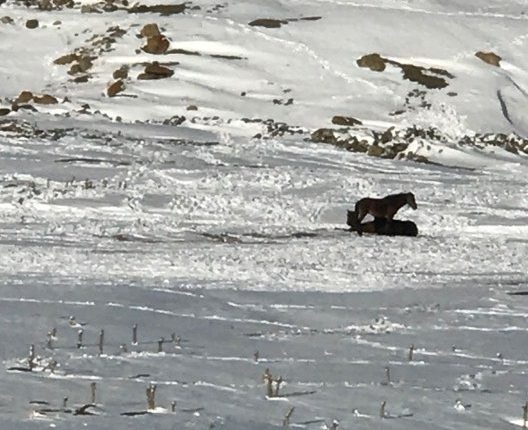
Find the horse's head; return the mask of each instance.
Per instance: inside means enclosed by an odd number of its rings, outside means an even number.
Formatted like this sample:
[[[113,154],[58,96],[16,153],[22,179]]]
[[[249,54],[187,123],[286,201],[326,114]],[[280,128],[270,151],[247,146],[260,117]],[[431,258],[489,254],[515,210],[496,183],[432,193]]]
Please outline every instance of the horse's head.
[[[407,202],[412,208],[416,210],[417,209],[417,205],[416,203],[414,194],[411,192],[410,192],[406,194],[406,198]]]

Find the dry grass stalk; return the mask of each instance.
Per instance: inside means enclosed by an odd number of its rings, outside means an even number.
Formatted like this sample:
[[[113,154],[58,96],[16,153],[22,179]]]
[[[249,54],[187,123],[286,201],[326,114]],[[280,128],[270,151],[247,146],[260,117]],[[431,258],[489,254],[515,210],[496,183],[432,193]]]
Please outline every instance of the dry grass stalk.
[[[79,330],[78,331],[78,337],[77,348],[80,349],[83,347],[83,335],[84,331],[81,329]]]
[[[90,403],[93,404],[97,403],[96,402],[96,384],[97,383],[93,382],[90,384],[91,394],[91,399]]]
[[[413,360],[413,356],[415,348],[414,344],[412,344],[409,349],[408,358],[409,361],[412,361]]]
[[[154,410],[155,408],[155,397],[157,386],[152,384],[150,384],[148,388],[146,390],[147,401],[148,409],[150,410]]]
[[[295,408],[293,407],[291,407],[285,416],[283,420],[283,427],[289,427],[290,421],[290,419],[293,413]]]
[[[263,376],[263,380],[266,384],[266,389],[267,397],[273,397],[273,377],[268,367],[266,369]]]
[[[137,335],[137,331],[138,325],[136,324],[134,324],[132,330],[132,343],[133,345],[137,345],[138,344]]]
[[[28,360],[28,367],[32,370],[35,366],[35,348],[34,344],[31,344],[29,349]]]
[[[386,401],[383,401],[381,404],[379,415],[380,415],[380,418],[385,418],[386,416],[386,409],[385,411],[386,405]]]
[[[103,354],[104,346],[104,330],[102,330],[100,331],[99,342],[99,354],[101,355]]]

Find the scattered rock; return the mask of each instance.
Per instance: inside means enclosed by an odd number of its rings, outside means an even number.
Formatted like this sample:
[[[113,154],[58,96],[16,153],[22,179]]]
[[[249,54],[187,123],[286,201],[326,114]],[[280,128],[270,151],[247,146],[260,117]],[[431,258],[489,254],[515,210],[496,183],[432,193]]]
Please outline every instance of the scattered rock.
[[[144,52],[156,55],[160,55],[166,53],[170,45],[170,43],[166,37],[162,35],[158,35],[156,36],[152,36],[147,39],[147,44],[141,48]]]
[[[376,145],[373,145],[369,147],[367,153],[370,156],[374,156],[379,157],[384,153],[384,149],[380,146]]]
[[[31,19],[26,21],[26,27],[29,29],[34,29],[38,27],[39,25],[39,21],[36,19]]]
[[[148,64],[145,68],[145,72],[138,76],[138,79],[143,80],[161,79],[171,77],[174,73],[174,71],[164,66],[162,66],[157,62],[153,62],[152,64]]]
[[[149,24],[146,24],[142,29],[140,32],[141,36],[147,38],[161,35],[161,32],[160,32],[157,24],[153,23]]]
[[[29,91],[22,91],[19,95],[14,101],[14,104],[19,105],[25,104],[33,100],[33,93]]]
[[[474,55],[483,61],[491,65],[495,66],[500,67],[500,62],[502,58],[496,54],[492,52],[487,52],[479,51]]]
[[[391,127],[385,131],[381,134],[381,138],[379,139],[381,143],[387,143],[393,140],[393,133],[394,127]]]
[[[140,33],[141,37],[147,37],[147,44],[141,48],[143,51],[148,53],[158,55],[165,54],[170,46],[170,42],[168,40],[160,31],[157,24],[153,23],[144,26]]]
[[[55,20],[57,21],[54,21],[52,25],[57,26],[61,25],[62,23],[63,22],[59,20]]]
[[[4,24],[10,24],[14,23],[14,21],[11,17],[7,16],[3,16],[5,17],[0,18],[0,22]]]
[[[322,128],[313,132],[310,137],[312,142],[319,142],[333,144],[337,144],[337,138],[334,134],[334,129]]]
[[[287,20],[283,20],[273,19],[264,18],[262,19],[257,19],[249,23],[250,26],[257,26],[269,28],[279,28],[283,25],[289,24]]]
[[[382,58],[379,54],[375,53],[371,54],[365,55],[356,61],[359,67],[369,68],[370,70],[380,72],[384,71],[386,67],[386,59]]]
[[[73,82],[78,83],[87,83],[90,78],[90,76],[88,75],[84,75],[82,76],[74,77]]]
[[[0,108],[0,116],[4,116],[10,113],[11,111],[11,109],[7,108]]]
[[[93,65],[93,64],[92,60],[96,58],[86,55],[82,55],[84,56],[77,56],[77,57],[75,61],[77,62],[73,64],[72,65],[67,73],[71,75],[79,74],[87,72]]]
[[[190,105],[185,109],[188,111],[197,111],[198,109],[199,108],[195,105]]]
[[[174,14],[179,14],[184,12],[187,7],[185,3],[180,4],[170,5],[154,5],[150,6],[142,5],[135,6],[129,9],[128,8],[128,13],[158,13],[162,16],[166,16]]]
[[[125,86],[124,82],[120,79],[111,84],[107,89],[107,94],[109,97],[113,97],[124,90]]]
[[[126,65],[124,65],[117,69],[113,72],[113,78],[116,79],[124,79],[128,78],[129,67]]]
[[[164,126],[165,125],[169,125],[178,126],[182,124],[182,123],[186,121],[186,117],[184,116],[176,115],[172,117],[163,121]]]
[[[336,125],[346,126],[350,126],[351,127],[357,125],[362,125],[362,122],[352,117],[340,116],[334,116],[332,119],[332,123]]]
[[[48,105],[53,104],[57,104],[58,100],[54,97],[48,94],[46,94],[39,96],[35,96],[33,97],[33,101],[38,104]]]

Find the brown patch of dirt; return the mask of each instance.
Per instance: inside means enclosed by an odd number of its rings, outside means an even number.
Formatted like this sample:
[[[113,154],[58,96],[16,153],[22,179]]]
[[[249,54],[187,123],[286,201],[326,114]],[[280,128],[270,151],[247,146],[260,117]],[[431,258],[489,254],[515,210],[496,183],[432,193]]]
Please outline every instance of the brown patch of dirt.
[[[263,18],[261,19],[257,19],[253,21],[251,21],[248,25],[252,26],[256,26],[268,28],[279,28],[283,25],[289,24],[287,20],[281,20],[275,19]]]
[[[492,52],[487,52],[479,51],[474,55],[486,63],[497,67],[500,67],[500,62],[502,59],[500,56]]]
[[[386,67],[387,60],[376,53],[371,54],[364,55],[364,56],[357,60],[358,67],[368,68],[373,71],[380,72],[384,71]]]
[[[404,79],[410,80],[410,81],[418,83],[430,89],[439,89],[447,87],[449,84],[444,78],[434,75],[435,72],[431,69],[427,69],[423,67],[410,64],[404,64],[396,63],[402,70]],[[441,73],[442,75],[446,76],[445,74]],[[446,72],[443,69],[442,72]]]

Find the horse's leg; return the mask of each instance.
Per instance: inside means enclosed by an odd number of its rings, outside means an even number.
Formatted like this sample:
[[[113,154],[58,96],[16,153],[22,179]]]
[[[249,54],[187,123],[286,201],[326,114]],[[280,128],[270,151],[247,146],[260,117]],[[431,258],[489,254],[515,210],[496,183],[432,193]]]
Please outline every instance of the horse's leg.
[[[356,220],[357,233],[361,236],[362,234],[362,227],[361,222],[368,212],[363,206],[364,206],[364,202],[360,201],[358,202],[357,202],[355,206]]]
[[[391,235],[394,231],[394,225],[393,220],[394,216],[398,210],[398,208],[394,209],[392,208],[388,208],[386,212],[386,217],[385,215],[386,221],[385,230],[385,234]]]

